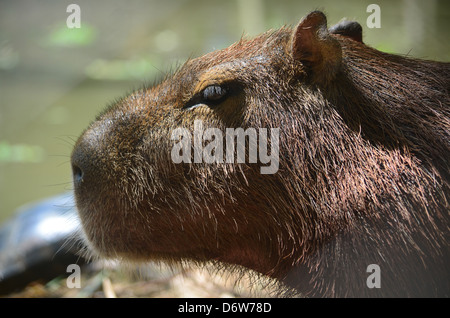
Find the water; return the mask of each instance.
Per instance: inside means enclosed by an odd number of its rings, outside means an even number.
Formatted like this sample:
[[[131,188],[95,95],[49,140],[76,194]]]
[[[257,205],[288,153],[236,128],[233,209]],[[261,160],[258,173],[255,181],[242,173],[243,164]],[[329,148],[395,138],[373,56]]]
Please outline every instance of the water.
[[[151,83],[187,58],[225,47],[236,41],[244,34],[254,35],[271,28],[278,28],[285,24],[294,25],[311,10],[322,9],[327,13],[330,26],[345,17],[359,21],[364,27],[364,42],[384,51],[437,60],[450,61],[449,27],[450,1],[375,1],[381,8],[381,29],[367,29],[367,6],[374,1],[348,0],[344,1],[254,0],[210,1],[203,0],[167,1],[73,1],[81,8],[81,29],[69,30],[66,26],[68,2],[54,1],[11,1],[0,1],[0,222],[6,219],[20,205],[71,189],[70,153],[76,139],[100,110],[117,98],[146,83]]]

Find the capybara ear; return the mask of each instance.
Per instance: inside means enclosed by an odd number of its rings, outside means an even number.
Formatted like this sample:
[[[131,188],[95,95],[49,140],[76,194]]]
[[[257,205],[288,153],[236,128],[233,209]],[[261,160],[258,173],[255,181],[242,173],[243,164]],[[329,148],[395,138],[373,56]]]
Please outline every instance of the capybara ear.
[[[352,39],[358,42],[359,42],[363,43],[362,38],[362,27],[358,22],[354,21],[350,21],[344,20],[333,26],[329,28],[329,32],[332,34],[336,34],[344,36]]]
[[[338,41],[330,36],[327,27],[327,22],[326,17],[321,11],[313,11],[301,20],[293,33],[291,43],[292,57],[303,64],[309,70],[313,82],[326,82],[334,78],[340,66],[342,57],[342,53],[340,45]]]

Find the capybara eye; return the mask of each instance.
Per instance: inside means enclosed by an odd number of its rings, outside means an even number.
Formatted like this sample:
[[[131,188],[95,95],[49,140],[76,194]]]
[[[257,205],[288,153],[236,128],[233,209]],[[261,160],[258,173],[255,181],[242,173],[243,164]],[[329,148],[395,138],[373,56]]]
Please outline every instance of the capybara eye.
[[[193,97],[182,109],[193,109],[199,106],[205,105],[211,108],[216,106],[225,100],[229,93],[229,88],[225,86],[215,85],[210,85],[195,95]]]
[[[228,91],[228,89],[224,87],[217,85],[213,85],[206,87],[201,93],[202,99],[206,102],[217,102],[223,99],[227,95]]]

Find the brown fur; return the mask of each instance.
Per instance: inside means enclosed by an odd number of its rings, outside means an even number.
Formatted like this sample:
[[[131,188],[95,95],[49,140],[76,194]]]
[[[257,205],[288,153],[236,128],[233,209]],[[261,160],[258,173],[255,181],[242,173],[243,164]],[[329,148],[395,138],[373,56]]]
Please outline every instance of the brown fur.
[[[307,296],[449,296],[449,215],[448,211],[450,142],[449,129],[449,100],[450,64],[411,59],[379,52],[344,34],[327,34],[325,16],[314,11],[294,30],[287,28],[269,32],[250,40],[243,39],[230,47],[187,62],[180,70],[155,87],[141,89],[122,99],[104,111],[81,136],[72,155],[77,204],[88,244],[95,252],[104,257],[140,261],[155,259],[174,261],[185,259],[200,261],[212,260],[244,266],[281,280]],[[262,175],[258,164],[173,164],[170,155],[172,130],[179,126],[193,129],[194,119],[202,119],[205,127],[251,127],[280,128],[280,169],[273,175]],[[211,84],[229,85],[235,92],[216,107],[182,108],[202,89]],[[368,264],[378,264],[381,269],[381,289],[369,289],[366,284]]]

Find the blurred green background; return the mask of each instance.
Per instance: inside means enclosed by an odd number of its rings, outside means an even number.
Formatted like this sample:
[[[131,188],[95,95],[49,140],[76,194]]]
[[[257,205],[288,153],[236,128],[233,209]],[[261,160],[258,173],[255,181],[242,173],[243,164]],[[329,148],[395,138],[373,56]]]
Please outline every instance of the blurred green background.
[[[311,10],[320,9],[326,11],[330,26],[345,17],[359,21],[363,26],[365,43],[381,50],[415,57],[446,61],[450,60],[450,44],[448,32],[450,28],[450,1],[427,0],[368,1],[354,0],[303,1],[299,0],[214,0],[92,1],[0,1],[0,223],[9,217],[18,206],[72,189],[70,153],[77,138],[99,111],[119,97],[144,84],[150,84],[157,78],[175,68],[188,58],[228,46],[239,39],[243,34],[252,35],[287,24],[294,25]],[[370,29],[366,27],[367,7],[372,2],[381,7],[381,29]],[[81,9],[81,29],[67,29],[66,20],[70,14],[65,11],[70,3],[77,3]]]

